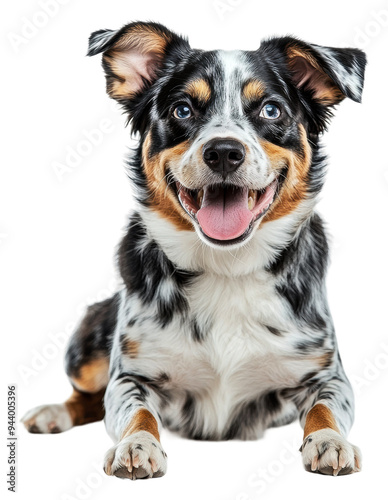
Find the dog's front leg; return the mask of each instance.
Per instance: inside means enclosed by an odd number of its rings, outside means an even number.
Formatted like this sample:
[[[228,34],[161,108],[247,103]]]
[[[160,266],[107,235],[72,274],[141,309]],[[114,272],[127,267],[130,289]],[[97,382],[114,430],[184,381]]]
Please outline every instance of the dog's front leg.
[[[122,374],[110,380],[105,396],[105,421],[108,432],[117,443],[105,454],[104,469],[107,474],[130,479],[159,477],[165,474],[167,466],[167,456],[160,443],[160,419],[157,412],[159,398],[155,392],[134,375]]]
[[[301,424],[304,428],[304,440],[301,448],[303,463],[307,471],[335,475],[349,474],[361,470],[361,454],[359,449],[347,441],[346,436],[350,429],[353,419],[353,394],[349,383],[341,368],[336,373],[331,374],[330,379],[323,381],[316,381],[314,393],[310,389],[305,392],[303,396],[298,398],[297,406],[299,407]]]

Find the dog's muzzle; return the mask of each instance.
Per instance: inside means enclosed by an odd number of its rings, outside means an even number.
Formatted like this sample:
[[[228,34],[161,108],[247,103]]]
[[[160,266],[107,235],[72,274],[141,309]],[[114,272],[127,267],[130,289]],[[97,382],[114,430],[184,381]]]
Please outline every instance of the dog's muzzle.
[[[225,180],[228,175],[234,172],[243,164],[245,157],[245,148],[243,144],[231,138],[215,138],[206,143],[203,148],[203,159],[206,165],[215,172],[221,174],[224,180]]]

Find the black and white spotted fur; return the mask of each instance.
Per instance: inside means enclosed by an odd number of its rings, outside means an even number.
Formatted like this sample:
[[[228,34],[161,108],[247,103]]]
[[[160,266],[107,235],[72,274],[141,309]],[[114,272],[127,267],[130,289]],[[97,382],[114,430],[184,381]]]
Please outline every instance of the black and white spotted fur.
[[[331,106],[316,102],[311,89],[298,88],[292,81],[284,56],[285,47],[292,41],[313,52],[323,70],[345,96],[357,101],[361,98],[365,57],[355,49],[332,49],[308,45],[290,38],[268,40],[255,52],[205,52],[191,49],[185,39],[174,35],[158,74],[133,98],[120,100],[140,138],[138,149],[129,161],[129,174],[137,188],[138,208],[130,215],[127,232],[120,245],[117,261],[124,285],[114,297],[93,306],[69,345],[66,360],[69,376],[77,374],[82,366],[97,358],[110,359],[109,376],[102,374],[101,385],[106,387],[104,400],[106,429],[116,444],[107,454],[106,467],[116,471],[126,464],[128,450],[138,447],[138,461],[144,465],[144,475],[164,475],[167,457],[158,442],[147,433],[120,439],[132,416],[141,408],[149,410],[157,421],[159,429],[166,427],[194,440],[259,439],[267,428],[286,424],[298,418],[303,426],[308,412],[317,402],[326,405],[333,413],[341,434],[328,430],[317,431],[303,446],[302,453],[306,468],[312,469],[321,445],[327,457],[320,469],[330,466],[334,448],[343,450],[343,469],[357,470],[358,450],[345,440],[353,421],[353,393],[342,366],[326,296],[325,279],[328,261],[328,248],[324,224],[314,209],[323,181],[327,161],[320,148],[319,138],[331,114]],[[300,147],[299,123],[307,129],[311,155],[307,195],[294,210],[275,220],[258,224],[247,241],[225,248],[207,241],[195,226],[195,231],[178,230],[171,221],[153,209],[143,165],[142,149],[148,132],[152,131],[152,154],[157,154],[189,138],[190,144],[184,159],[171,166],[170,176],[192,180],[194,186],[204,174],[195,164],[195,151],[216,134],[237,138],[250,146],[251,163],[232,180],[256,187],[270,178],[268,160],[256,136],[294,151]],[[257,122],[243,106],[239,96],[242,81],[259,75],[287,110],[287,118],[275,127]],[[172,121],[165,113],[179,98],[180,82],[198,76],[208,78],[212,91],[211,111],[203,110],[197,124],[183,125]],[[91,37],[90,48],[91,55],[108,50],[121,32],[102,31]],[[40,410],[41,431],[54,414],[51,406]],[[61,431],[72,426],[63,405],[59,405],[62,421]],[[136,353],[128,352],[128,340],[137,346]]]

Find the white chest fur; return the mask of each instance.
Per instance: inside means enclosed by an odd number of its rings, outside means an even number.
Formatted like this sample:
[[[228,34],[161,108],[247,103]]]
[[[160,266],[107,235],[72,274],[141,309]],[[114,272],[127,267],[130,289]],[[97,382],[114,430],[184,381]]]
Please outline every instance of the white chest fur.
[[[133,315],[142,319],[127,329],[128,336],[137,346],[135,356],[121,360],[125,369],[151,378],[164,380],[163,388],[170,393],[172,403],[164,408],[170,420],[177,418],[189,394],[194,397],[198,415],[202,415],[204,429],[222,430],[238,405],[254,400],[271,391],[299,385],[305,374],[318,370],[323,359],[317,356],[303,354],[294,347],[302,338],[287,302],[276,292],[275,277],[264,269],[276,254],[276,247],[285,244],[295,223],[294,215],[265,225],[249,244],[236,251],[216,251],[200,243],[194,232],[177,231],[166,222],[149,211],[143,214],[146,220],[150,238],[154,238],[170,260],[179,268],[201,273],[185,290],[188,306],[187,316],[183,319],[178,313],[164,329],[156,323],[157,305],[144,307],[136,298],[129,299],[128,314],[124,314],[120,329],[122,334]],[[158,288],[166,301],[174,291],[174,283],[166,279]],[[195,322],[201,341],[193,336],[193,322]]]
[[[138,357],[124,360],[124,364],[128,370],[135,370],[157,379],[162,374],[166,374],[168,378],[164,388],[174,394],[174,405],[170,410],[173,415],[174,408],[182,405],[188,393],[195,395],[197,405],[203,406],[202,415],[206,415],[209,420],[205,427],[222,429],[236,405],[254,399],[271,390],[297,385],[303,375],[316,369],[320,359],[314,357],[298,355],[292,345],[299,335],[288,313],[286,305],[276,292],[273,277],[264,271],[259,273],[233,278],[207,273],[200,276],[189,289],[188,299],[189,307],[188,318],[195,317],[203,341],[194,340],[191,331],[191,320],[184,323],[177,319],[163,329],[155,329],[155,323],[149,313],[140,324],[127,330],[130,338],[139,343]],[[275,334],[266,327],[279,329],[280,334]]]
[[[197,321],[200,330],[204,331],[204,342],[198,349],[198,357],[206,362],[213,377],[217,381],[220,389],[225,386],[234,398],[254,396],[262,392],[296,383],[301,373],[305,371],[304,360],[296,358],[292,344],[297,333],[288,313],[285,304],[276,292],[272,276],[264,271],[253,274],[232,278],[209,274],[202,276],[190,290],[189,299],[190,308]],[[297,364],[301,364],[300,369],[295,369]],[[275,328],[279,335],[273,333]],[[194,349],[190,349],[191,357]]]

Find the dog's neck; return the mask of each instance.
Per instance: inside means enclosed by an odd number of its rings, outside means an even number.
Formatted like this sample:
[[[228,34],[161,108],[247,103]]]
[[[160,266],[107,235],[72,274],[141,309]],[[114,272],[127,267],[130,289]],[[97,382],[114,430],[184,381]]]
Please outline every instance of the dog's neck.
[[[300,228],[309,218],[313,212],[315,204],[314,198],[305,200],[293,213],[274,221],[264,223],[257,229],[252,239],[245,245],[237,249],[220,249],[212,248],[202,242],[195,231],[189,231],[177,230],[173,224],[150,208],[141,207],[139,211],[144,222],[150,239],[155,240],[171,262],[179,268],[191,271],[201,271],[232,277],[242,276],[264,269],[272,263],[283,249],[296,237]]]

